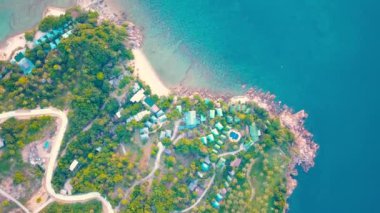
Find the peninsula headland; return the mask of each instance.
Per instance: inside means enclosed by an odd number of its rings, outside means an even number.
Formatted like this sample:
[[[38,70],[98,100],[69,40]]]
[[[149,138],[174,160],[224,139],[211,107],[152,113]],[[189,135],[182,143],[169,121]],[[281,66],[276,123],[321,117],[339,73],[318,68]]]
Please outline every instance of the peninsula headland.
[[[313,135],[303,126],[308,113],[302,111],[294,113],[292,109],[278,102],[272,94],[253,88],[241,96],[214,93],[203,89],[196,90],[183,87],[166,88],[141,49],[143,42],[143,32],[126,18],[126,14],[117,11],[117,5],[102,1],[77,0],[79,6],[65,10],[58,8],[47,7],[44,18],[36,28],[8,39],[0,49],[0,167],[5,169],[0,174],[0,188],[13,204],[0,199],[0,210],[8,211],[19,208],[29,212],[68,210],[116,212],[286,212],[289,208],[287,201],[296,186],[297,165],[307,171],[313,166],[318,146],[313,140]],[[33,193],[22,194],[25,190]]]

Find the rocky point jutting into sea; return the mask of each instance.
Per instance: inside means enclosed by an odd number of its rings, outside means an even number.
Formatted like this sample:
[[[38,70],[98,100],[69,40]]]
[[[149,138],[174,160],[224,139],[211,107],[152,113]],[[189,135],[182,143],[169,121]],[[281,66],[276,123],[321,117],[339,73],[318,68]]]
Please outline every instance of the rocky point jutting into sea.
[[[320,146],[313,141],[313,135],[304,127],[305,119],[309,116],[304,110],[294,113],[293,109],[284,104],[279,101],[275,100],[275,95],[256,88],[251,88],[242,96],[234,96],[228,93],[215,93],[211,91],[203,89],[192,89],[181,86],[171,88],[172,93],[179,96],[190,96],[197,94],[204,98],[209,98],[214,100],[221,99],[225,101],[239,101],[241,102],[252,101],[262,108],[268,111],[271,117],[278,117],[282,125],[286,126],[293,133],[295,140],[292,146],[292,161],[289,166],[287,174],[287,196],[289,197],[297,185],[297,181],[293,178],[298,175],[296,167],[301,166],[306,173],[314,164],[314,160],[319,147]],[[78,4],[83,8],[89,10],[96,10],[100,15],[100,20],[108,20],[120,25],[126,25],[129,36],[128,45],[132,48],[138,48],[142,46],[143,38],[141,30],[131,22],[127,20],[127,16],[124,12],[117,10],[115,5],[112,2],[103,0],[102,1],[92,0],[77,0]]]

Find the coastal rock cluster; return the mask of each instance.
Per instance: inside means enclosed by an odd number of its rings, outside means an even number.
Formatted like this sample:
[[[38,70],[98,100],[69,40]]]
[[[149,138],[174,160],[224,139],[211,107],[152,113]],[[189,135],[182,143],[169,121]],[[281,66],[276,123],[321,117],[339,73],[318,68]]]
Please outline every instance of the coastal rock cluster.
[[[208,98],[214,100],[221,99],[224,101],[230,101],[233,99],[243,102],[248,101],[252,101],[268,112],[271,117],[278,117],[282,125],[286,126],[293,134],[295,138],[292,148],[292,161],[289,166],[287,176],[287,195],[290,196],[297,185],[297,181],[293,177],[298,175],[296,168],[299,164],[306,173],[310,168],[314,166],[314,161],[319,145],[314,142],[313,136],[305,127],[305,119],[309,116],[304,110],[294,113],[292,109],[286,105],[284,105],[279,101],[275,101],[275,95],[268,92],[265,92],[259,89],[252,88],[248,90],[244,96],[235,97],[231,94],[226,93],[224,94],[219,94],[213,93],[207,90],[196,90],[178,86],[180,87],[171,88],[175,95],[184,96],[191,96],[197,94],[204,98]]]
[[[287,195],[290,196],[297,185],[297,181],[293,177],[298,175],[296,168],[297,166],[301,166],[306,173],[314,164],[314,160],[319,146],[313,141],[313,136],[305,127],[305,119],[309,116],[304,110],[294,113],[292,109],[278,101],[275,100],[275,95],[255,88],[249,89],[244,96],[238,97],[233,97],[234,95],[229,93],[219,94],[203,89],[192,89],[181,86],[170,88],[175,95],[184,96],[190,96],[197,94],[204,98],[208,98],[214,100],[221,99],[226,102],[230,101],[234,98],[239,100],[252,101],[260,107],[265,109],[271,117],[278,117],[282,125],[286,126],[293,134],[295,138],[292,149],[292,161],[288,169],[287,180]],[[127,20],[127,15],[125,12],[119,11],[116,8],[111,2],[107,2],[104,0],[78,0],[77,3],[84,9],[97,11],[100,14],[99,21],[109,20],[119,25],[125,25],[129,38],[127,44],[130,48],[138,48],[142,46],[143,38],[141,30],[132,23]]]
[[[114,6],[112,2],[103,0],[77,0],[77,4],[81,6],[82,9],[97,11],[99,14],[99,22],[106,21],[110,21],[116,24],[121,26],[125,26],[128,34],[127,46],[133,49],[142,47],[143,35],[140,29],[135,25],[131,22],[127,21],[127,15],[125,12],[117,10],[116,4]]]

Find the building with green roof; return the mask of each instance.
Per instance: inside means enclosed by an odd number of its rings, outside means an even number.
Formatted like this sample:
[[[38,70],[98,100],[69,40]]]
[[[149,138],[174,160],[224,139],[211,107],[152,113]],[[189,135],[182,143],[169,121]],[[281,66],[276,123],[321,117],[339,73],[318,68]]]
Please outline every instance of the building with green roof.
[[[221,108],[217,108],[215,109],[216,111],[216,115],[220,117],[224,116],[223,115],[223,112]]]
[[[213,135],[214,134],[210,134],[207,136],[207,139],[209,142],[213,142],[215,139]]]
[[[225,165],[226,159],[222,157],[218,160],[216,167],[217,165],[217,168],[223,168]]]
[[[215,200],[211,202],[212,207],[216,208],[217,210],[220,206],[220,204]]]
[[[215,110],[210,110],[210,115],[209,115],[211,119],[215,118]]]
[[[219,122],[215,124],[215,126],[218,130],[222,130],[224,128],[222,124]]]
[[[205,172],[209,171],[210,167],[209,165],[203,162],[201,165],[201,168],[203,172]]]
[[[185,115],[185,119],[186,127],[188,128],[192,128],[196,127],[197,123],[196,116],[196,111],[188,111],[190,112],[186,112]]]
[[[249,130],[251,138],[252,138],[253,142],[257,142],[259,139],[259,131],[255,123],[254,122],[251,126],[250,124]]]
[[[212,134],[216,136],[220,135],[219,134],[218,130],[214,128],[214,129],[211,130]]]
[[[206,145],[207,145],[207,138],[205,137],[201,137],[201,139],[200,139],[203,144]]]
[[[215,198],[217,202],[219,202],[223,200],[223,196],[219,193],[218,193]]]
[[[16,62],[19,62],[22,58],[23,60],[24,56],[23,52],[19,52],[14,58]]]

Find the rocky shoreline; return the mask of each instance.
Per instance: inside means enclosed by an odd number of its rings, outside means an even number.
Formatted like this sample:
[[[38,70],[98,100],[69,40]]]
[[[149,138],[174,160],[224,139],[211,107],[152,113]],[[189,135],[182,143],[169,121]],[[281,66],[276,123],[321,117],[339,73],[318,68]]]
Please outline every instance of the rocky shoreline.
[[[301,166],[306,173],[310,168],[314,166],[314,160],[319,147],[320,146],[313,141],[313,136],[305,127],[305,121],[308,115],[304,110],[294,113],[292,109],[278,101],[275,100],[276,96],[268,92],[265,92],[259,89],[252,88],[247,91],[245,95],[237,97],[227,93],[222,94],[214,93],[210,91],[202,89],[191,89],[179,86],[179,87],[172,88],[173,94],[180,96],[191,96],[197,94],[204,98],[207,98],[215,100],[220,99],[227,102],[232,100],[245,102],[248,101],[252,101],[269,112],[270,117],[278,117],[281,123],[288,128],[294,134],[295,138],[292,148],[292,161],[288,168],[287,177],[287,196],[289,197],[297,186],[297,181],[294,177],[298,175],[297,166]]]
[[[287,176],[287,196],[289,197],[297,186],[297,181],[294,177],[298,175],[297,166],[301,166],[306,173],[314,164],[314,160],[319,147],[320,146],[313,141],[313,136],[305,127],[305,121],[308,115],[304,110],[294,113],[292,109],[279,101],[275,100],[275,95],[256,88],[251,88],[242,96],[236,97],[231,93],[224,93],[222,94],[203,89],[192,89],[181,86],[178,86],[170,89],[174,95],[183,96],[190,96],[197,94],[204,98],[208,98],[214,100],[221,99],[227,102],[233,99],[238,100],[252,101],[267,111],[271,117],[278,117],[283,125],[290,129],[290,131],[294,134],[295,138],[292,148],[292,161],[289,166]],[[142,31],[131,22],[127,21],[127,14],[124,12],[116,10],[117,6],[110,1],[104,0],[77,0],[77,4],[83,8],[89,10],[94,10],[98,12],[100,20],[103,21],[108,20],[117,24],[120,25],[126,26],[129,38],[127,44],[131,48],[137,48],[141,47],[143,40]]]
[[[143,35],[140,29],[131,22],[127,20],[127,15],[124,11],[117,10],[118,6],[114,2],[105,0],[77,0],[77,5],[86,10],[91,10],[99,12],[99,22],[105,21],[109,21],[121,26],[125,26],[128,34],[128,40],[126,44],[129,47],[133,49],[142,47]]]

